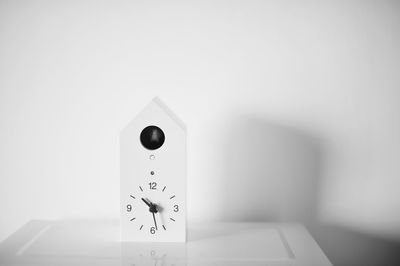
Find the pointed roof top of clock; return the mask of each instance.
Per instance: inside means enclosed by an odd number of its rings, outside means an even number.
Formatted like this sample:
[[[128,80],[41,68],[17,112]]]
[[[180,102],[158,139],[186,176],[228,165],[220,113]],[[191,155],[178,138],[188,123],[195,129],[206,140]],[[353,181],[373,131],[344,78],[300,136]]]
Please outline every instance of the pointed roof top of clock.
[[[141,124],[145,123],[150,124],[159,124],[168,119],[174,122],[181,130],[186,131],[186,125],[159,97],[154,97],[150,103],[131,120],[127,126],[122,130],[124,131],[137,123]]]
[[[166,105],[159,97],[154,97],[152,101],[152,102],[156,104],[168,114],[171,118],[172,119],[184,130],[186,130],[186,126],[184,122]]]

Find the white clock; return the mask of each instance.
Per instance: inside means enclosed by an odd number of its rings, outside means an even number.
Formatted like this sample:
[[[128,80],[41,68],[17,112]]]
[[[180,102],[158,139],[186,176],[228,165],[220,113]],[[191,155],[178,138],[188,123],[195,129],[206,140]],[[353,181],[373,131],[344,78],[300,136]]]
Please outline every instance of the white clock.
[[[181,242],[185,242],[186,238],[186,129],[184,124],[156,97],[141,113],[122,130],[120,138],[120,170],[121,176],[120,180],[121,226],[121,241]]]

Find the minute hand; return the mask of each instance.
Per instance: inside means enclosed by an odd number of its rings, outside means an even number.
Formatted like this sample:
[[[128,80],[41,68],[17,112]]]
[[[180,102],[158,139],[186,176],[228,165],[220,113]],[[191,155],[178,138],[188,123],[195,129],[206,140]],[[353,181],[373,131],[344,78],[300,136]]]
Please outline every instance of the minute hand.
[[[155,212],[152,212],[154,222],[155,226],[155,229],[158,230],[155,216]]]

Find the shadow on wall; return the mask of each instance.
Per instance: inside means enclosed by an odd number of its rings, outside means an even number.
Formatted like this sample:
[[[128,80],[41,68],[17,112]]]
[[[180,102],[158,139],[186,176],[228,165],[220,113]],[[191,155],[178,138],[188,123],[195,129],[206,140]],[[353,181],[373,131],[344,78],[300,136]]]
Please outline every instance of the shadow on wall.
[[[224,142],[225,157],[223,181],[224,190],[221,209],[222,219],[228,221],[249,221],[256,222],[260,221],[275,222],[296,221],[304,223],[334,265],[400,265],[400,244],[352,231],[346,228],[324,224],[317,219],[320,185],[323,177],[324,149],[322,140],[301,130],[269,122],[262,119],[250,116],[237,116],[229,122]]]
[[[300,221],[304,223],[309,223],[315,215],[316,204],[318,200],[318,191],[322,161],[323,156],[317,139],[299,131],[251,117],[239,117],[231,121],[225,141],[225,170],[224,181],[226,185],[224,202],[228,203],[223,207],[223,219],[230,221]]]

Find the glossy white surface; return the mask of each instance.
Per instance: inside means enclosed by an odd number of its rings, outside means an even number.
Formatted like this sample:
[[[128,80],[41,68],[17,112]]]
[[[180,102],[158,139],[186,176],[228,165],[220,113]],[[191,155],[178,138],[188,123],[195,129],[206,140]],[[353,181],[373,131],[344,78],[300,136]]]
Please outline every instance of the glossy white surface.
[[[31,221],[0,244],[0,265],[125,265],[219,265],[317,265],[322,266],[331,264],[317,244],[302,225],[296,224],[250,223],[221,223],[199,224],[189,226],[188,243],[119,242],[119,222],[112,221]]]

